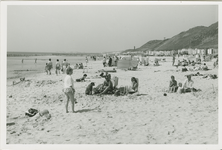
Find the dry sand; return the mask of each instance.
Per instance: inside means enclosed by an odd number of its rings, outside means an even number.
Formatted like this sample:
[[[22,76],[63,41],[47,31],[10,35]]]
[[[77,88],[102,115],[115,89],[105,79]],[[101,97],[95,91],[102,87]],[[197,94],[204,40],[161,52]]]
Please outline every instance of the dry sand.
[[[55,75],[54,70],[52,75],[46,75],[46,73],[42,73],[25,77],[26,81],[20,83],[12,86],[13,80],[7,80],[7,122],[14,122],[15,124],[7,127],[7,135],[6,140],[8,144],[218,144],[218,79],[208,79],[197,76],[191,78],[195,81],[194,87],[202,90],[202,92],[181,94],[173,93],[167,93],[167,96],[163,96],[169,85],[170,76],[173,74],[178,82],[182,82],[186,79],[185,75],[197,72],[186,72],[176,71],[176,68],[171,66],[171,62],[160,62],[161,66],[156,67],[152,65],[146,67],[141,65],[137,71],[126,71],[117,69],[117,73],[111,73],[111,75],[119,77],[119,82],[118,87],[122,86],[130,85],[130,78],[134,76],[139,78],[139,93],[148,95],[137,96],[133,95],[115,97],[110,95],[100,96],[85,96],[84,92],[87,85],[93,81],[97,85],[103,82],[105,79],[97,78],[92,78],[98,75],[97,70],[102,69],[102,61],[91,61],[87,82],[75,83],[76,97],[78,102],[75,106],[76,113],[65,113],[65,106],[66,98],[62,91],[65,74]],[[30,108],[35,108],[41,110],[48,109],[52,117],[48,120],[44,117],[37,118],[37,116],[31,117],[25,116],[25,112]],[[83,76],[82,70],[74,70],[73,79]],[[218,69],[213,69],[208,71],[198,71],[204,75],[210,73],[218,74]],[[212,62],[208,62],[209,68],[212,68]],[[68,108],[71,112],[71,103]]]

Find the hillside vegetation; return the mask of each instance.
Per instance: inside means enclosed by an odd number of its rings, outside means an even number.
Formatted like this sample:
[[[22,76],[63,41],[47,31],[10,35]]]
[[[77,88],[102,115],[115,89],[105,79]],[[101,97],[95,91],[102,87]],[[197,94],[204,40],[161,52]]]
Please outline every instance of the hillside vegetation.
[[[186,48],[218,48],[218,22],[215,23],[208,27],[200,26],[195,27],[188,30],[180,33],[176,35],[171,38],[163,40],[153,40],[149,41],[140,47],[134,50],[135,49],[129,49],[122,52],[127,52],[132,51],[130,52],[137,51],[149,51],[149,50],[153,51],[157,51],[176,50]]]

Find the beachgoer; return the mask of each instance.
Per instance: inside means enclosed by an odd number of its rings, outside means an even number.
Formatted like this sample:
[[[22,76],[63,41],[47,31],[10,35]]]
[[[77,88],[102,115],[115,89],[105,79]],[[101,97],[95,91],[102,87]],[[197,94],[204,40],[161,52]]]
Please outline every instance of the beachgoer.
[[[51,70],[53,67],[53,65],[51,59],[49,59],[48,64],[48,70],[50,76],[51,74]]]
[[[175,55],[173,53],[173,59],[172,66],[174,66],[175,60]]]
[[[106,77],[104,82],[101,88],[102,89],[103,89],[101,93],[99,94],[112,94],[113,92],[113,85],[111,80],[111,76],[109,73]]]
[[[22,64],[24,60],[25,59],[22,59]]]
[[[208,70],[208,68],[205,62],[203,66],[202,65],[202,70]]]
[[[179,94],[183,93],[183,90],[182,83],[178,83],[178,90],[177,90]]]
[[[177,91],[178,86],[177,85],[177,81],[176,81],[174,76],[171,76],[171,78],[169,86],[169,93],[172,93],[173,91],[173,93]]]
[[[103,66],[106,67],[106,57],[103,57]]]
[[[46,63],[45,70],[45,71],[47,74],[48,76],[48,63]]]
[[[187,75],[187,78],[184,82],[182,88],[183,86],[183,92],[186,92],[184,93],[189,92],[193,92],[194,90],[193,86],[194,82],[195,81],[191,80],[191,75]]]
[[[131,94],[138,92],[138,82],[136,78],[134,77],[132,77],[131,80],[131,85],[128,90],[128,93]]]
[[[68,106],[70,100],[72,105],[72,110],[73,114],[75,112],[74,109],[75,100],[74,95],[75,94],[74,81],[71,75],[73,74],[73,69],[70,67],[69,66],[66,70],[66,74],[67,74],[64,80],[64,88],[63,90],[66,96],[67,100],[66,107],[65,105],[66,111],[67,114],[68,112]]]
[[[77,82],[80,82],[85,81],[85,80],[87,76],[87,74],[84,74],[82,78],[76,79]]]
[[[37,58],[35,58],[35,63],[37,63]]]
[[[60,75],[60,66],[59,59],[57,59],[56,66],[56,72],[55,70],[56,74],[57,76],[59,72]]]
[[[179,59],[178,61],[175,61],[174,66],[176,66],[177,69],[179,64]]]
[[[87,86],[85,93],[87,95],[92,95],[93,86],[95,86],[95,84],[96,83],[92,82]]]
[[[67,63],[65,58],[64,61],[62,63],[62,70],[63,74],[66,73]]]
[[[86,67],[88,63],[88,59],[87,56],[85,62],[86,60]]]
[[[112,59],[109,55],[109,59],[108,64],[110,68],[112,65]]]

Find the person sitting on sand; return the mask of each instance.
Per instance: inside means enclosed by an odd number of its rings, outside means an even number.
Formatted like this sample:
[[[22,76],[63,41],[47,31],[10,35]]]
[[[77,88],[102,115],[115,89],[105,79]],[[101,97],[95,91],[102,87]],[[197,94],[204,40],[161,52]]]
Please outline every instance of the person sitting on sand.
[[[83,64],[81,62],[79,65],[79,69],[83,69]]]
[[[208,70],[208,68],[205,62],[202,67],[201,66],[202,70]]]
[[[155,58],[154,65],[155,66],[159,66],[159,63],[157,58]]]
[[[179,94],[183,93],[183,90],[182,83],[178,83],[178,89],[177,90]]]
[[[78,82],[80,82],[85,81],[85,80],[87,76],[87,74],[84,74],[82,78],[78,79],[75,80]]]
[[[169,86],[169,93],[172,93],[173,91],[173,93],[177,91],[178,86],[177,85],[177,81],[176,81],[174,76],[171,76],[171,78]]]
[[[131,94],[138,92],[138,82],[136,78],[134,77],[132,77],[131,80],[131,84],[132,84],[129,88],[128,93]]]
[[[51,59],[49,59],[48,64],[48,70],[50,76],[51,74],[51,70],[53,67],[53,65]]]
[[[192,92],[196,89],[193,88],[194,81],[192,80],[191,79],[191,75],[187,75],[187,78],[184,82],[182,88],[183,86],[183,91],[184,93],[188,92]]]
[[[99,94],[113,94],[113,85],[111,81],[111,76],[109,73],[106,77],[101,89],[102,89],[102,92]]]
[[[56,72],[55,70],[56,74],[57,76],[59,72],[60,75],[60,66],[59,59],[57,59],[56,66]]]
[[[87,95],[92,95],[93,87],[94,85],[95,87],[95,83],[93,82],[91,82],[87,87],[85,93]]]
[[[67,98],[66,109],[66,113],[68,113],[68,106],[70,100],[72,104],[72,110],[73,114],[75,112],[74,109],[75,97],[74,99],[75,90],[74,85],[74,81],[71,75],[73,74],[73,69],[70,67],[69,66],[66,70],[66,74],[67,74],[64,80],[64,87],[63,91],[65,94]]]

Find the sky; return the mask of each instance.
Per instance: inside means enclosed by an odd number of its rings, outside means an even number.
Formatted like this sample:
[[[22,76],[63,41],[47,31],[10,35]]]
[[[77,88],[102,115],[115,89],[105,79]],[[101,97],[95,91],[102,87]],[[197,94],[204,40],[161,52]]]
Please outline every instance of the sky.
[[[122,51],[128,49],[138,48],[150,40],[161,40],[165,38],[170,38],[180,33],[196,26],[209,26],[218,21],[218,5],[9,5],[7,12],[7,51],[18,52],[100,52],[107,52]]]

